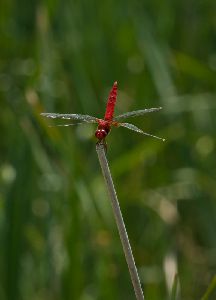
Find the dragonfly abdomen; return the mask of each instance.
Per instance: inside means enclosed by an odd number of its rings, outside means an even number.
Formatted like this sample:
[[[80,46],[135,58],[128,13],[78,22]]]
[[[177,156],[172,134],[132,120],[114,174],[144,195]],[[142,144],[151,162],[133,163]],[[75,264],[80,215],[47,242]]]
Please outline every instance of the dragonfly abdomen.
[[[114,82],[112,89],[109,95],[107,105],[105,114],[104,119],[108,121],[111,121],[113,119],[114,111],[115,106],[117,97],[117,82]]]

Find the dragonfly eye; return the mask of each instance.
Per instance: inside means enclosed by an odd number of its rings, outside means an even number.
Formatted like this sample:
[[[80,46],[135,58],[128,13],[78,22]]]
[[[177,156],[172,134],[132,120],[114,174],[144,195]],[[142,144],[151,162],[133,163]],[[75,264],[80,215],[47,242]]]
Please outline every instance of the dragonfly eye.
[[[104,139],[107,135],[108,134],[105,129],[97,129],[95,133],[96,138],[98,138],[100,140]]]

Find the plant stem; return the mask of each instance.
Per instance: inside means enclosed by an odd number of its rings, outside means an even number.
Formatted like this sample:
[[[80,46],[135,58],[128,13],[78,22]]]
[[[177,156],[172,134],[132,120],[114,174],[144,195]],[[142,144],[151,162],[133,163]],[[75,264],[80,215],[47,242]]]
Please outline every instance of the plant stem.
[[[123,219],[117,196],[113,182],[108,163],[105,152],[105,145],[101,142],[96,144],[96,149],[103,174],[108,191],[112,206],[120,237],[124,252],[128,266],[132,282],[136,296],[136,300],[144,300],[144,295],[141,286],[140,281],[135,263],[130,244],[128,236],[125,225]]]

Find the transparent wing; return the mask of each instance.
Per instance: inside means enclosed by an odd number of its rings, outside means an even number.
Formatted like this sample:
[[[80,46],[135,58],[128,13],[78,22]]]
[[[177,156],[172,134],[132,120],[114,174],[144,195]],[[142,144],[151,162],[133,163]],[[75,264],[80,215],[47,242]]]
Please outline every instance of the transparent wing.
[[[162,109],[162,107],[157,107],[159,108],[151,108],[142,110],[138,110],[125,113],[117,116],[113,118],[114,121],[117,120],[130,117],[141,116],[147,113],[158,111]]]
[[[75,114],[68,114],[50,113],[42,113],[40,114],[44,117],[55,119],[66,119],[78,121],[81,121],[89,123],[97,123],[98,121],[99,120],[95,117],[89,115]]]
[[[147,136],[149,136],[159,139],[163,141],[165,141],[165,139],[158,137],[148,133],[146,133],[134,125],[129,123],[119,123],[118,126],[121,126],[137,132],[143,134]]]
[[[61,127],[76,126],[77,125],[84,124],[84,122],[79,122],[77,123],[73,123],[65,124],[61,124],[49,125],[49,127],[57,127],[55,126]]]

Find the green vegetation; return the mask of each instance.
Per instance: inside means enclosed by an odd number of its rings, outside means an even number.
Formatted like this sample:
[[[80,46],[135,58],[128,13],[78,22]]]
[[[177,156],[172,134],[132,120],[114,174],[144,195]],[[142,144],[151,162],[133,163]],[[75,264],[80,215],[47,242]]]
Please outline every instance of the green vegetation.
[[[147,132],[166,138],[165,143],[122,128],[114,128],[108,138],[108,158],[134,255],[147,300],[166,300],[175,298],[185,300],[205,299],[216,300],[215,278],[216,272],[216,175],[215,141],[216,121],[215,115],[216,75],[216,0],[196,1],[115,1],[111,0],[97,1],[77,0],[61,1],[11,1],[2,0],[0,9],[0,181],[0,300],[130,300],[134,299],[133,289],[95,150],[94,127],[88,124],[69,127],[48,127],[58,123],[39,117],[40,112],[79,113],[103,116],[108,93],[114,81],[118,80],[119,90],[116,113],[145,108],[163,106],[163,111],[132,119],[133,123]]]

